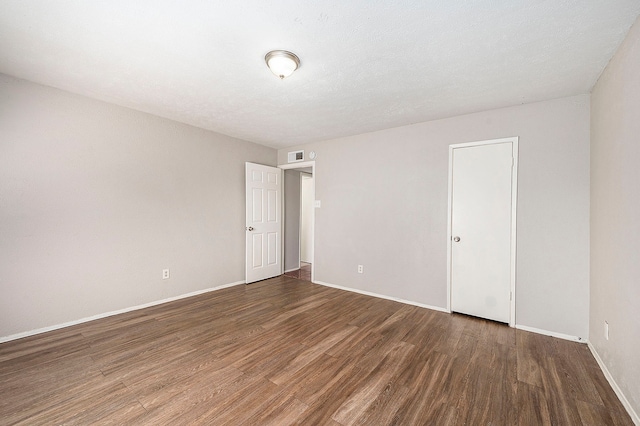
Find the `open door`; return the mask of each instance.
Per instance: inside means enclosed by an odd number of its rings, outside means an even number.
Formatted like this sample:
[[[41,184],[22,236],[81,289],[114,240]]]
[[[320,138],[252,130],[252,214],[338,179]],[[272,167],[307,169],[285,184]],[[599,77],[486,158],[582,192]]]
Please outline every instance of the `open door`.
[[[253,282],[277,276],[283,274],[282,247],[282,180],[282,169],[246,162],[246,257],[245,280],[247,284]]]

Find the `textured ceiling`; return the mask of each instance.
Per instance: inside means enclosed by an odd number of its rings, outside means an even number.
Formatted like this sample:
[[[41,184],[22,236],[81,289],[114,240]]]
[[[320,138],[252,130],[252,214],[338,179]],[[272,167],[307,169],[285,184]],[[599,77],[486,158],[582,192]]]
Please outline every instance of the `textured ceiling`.
[[[589,92],[640,12],[640,0],[487,0],[465,1],[439,0],[322,0],[303,2],[295,0],[204,1],[200,0],[1,0],[0,5],[0,72],[277,148],[350,135],[471,112]],[[278,80],[264,65],[264,55],[271,49],[293,50],[301,59],[301,68],[288,79]]]

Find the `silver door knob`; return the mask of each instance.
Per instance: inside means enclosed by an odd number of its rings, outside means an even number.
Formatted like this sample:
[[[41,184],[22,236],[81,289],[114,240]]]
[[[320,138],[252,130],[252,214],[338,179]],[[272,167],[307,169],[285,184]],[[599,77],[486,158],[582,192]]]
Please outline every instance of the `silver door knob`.
[[[246,228],[248,231],[253,231],[254,229],[254,228],[250,226]]]
[[[454,242],[458,242],[460,241],[460,237],[459,236],[455,236],[453,239]]]

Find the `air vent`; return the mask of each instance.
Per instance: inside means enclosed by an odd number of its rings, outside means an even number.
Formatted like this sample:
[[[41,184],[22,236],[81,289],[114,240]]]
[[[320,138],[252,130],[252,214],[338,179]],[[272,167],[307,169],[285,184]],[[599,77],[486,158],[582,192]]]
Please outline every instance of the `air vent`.
[[[291,152],[288,153],[288,163],[299,162],[304,161],[304,152],[302,149],[301,151],[297,151]]]

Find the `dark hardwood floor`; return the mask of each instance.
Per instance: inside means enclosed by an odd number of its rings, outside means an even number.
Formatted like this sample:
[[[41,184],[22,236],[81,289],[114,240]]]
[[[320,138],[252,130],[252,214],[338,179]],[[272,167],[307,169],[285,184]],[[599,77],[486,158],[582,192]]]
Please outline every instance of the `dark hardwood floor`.
[[[633,424],[585,345],[525,332],[485,320],[449,314],[329,288],[284,276],[245,286],[238,286],[6,343],[0,345],[0,424],[113,424],[328,425],[458,425],[629,425]]]
[[[311,264],[306,262],[301,261],[299,269],[287,272],[283,275],[290,277],[297,278],[302,280],[311,281]]]

